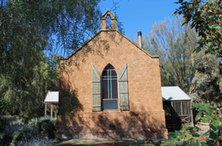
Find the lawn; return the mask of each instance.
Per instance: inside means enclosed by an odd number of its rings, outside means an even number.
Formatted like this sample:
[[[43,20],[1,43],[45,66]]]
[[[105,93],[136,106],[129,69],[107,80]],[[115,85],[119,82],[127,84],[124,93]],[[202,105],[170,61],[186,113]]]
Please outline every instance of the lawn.
[[[58,143],[59,146],[150,146],[161,145],[161,142],[150,142],[138,141],[136,142],[125,142],[109,143]]]

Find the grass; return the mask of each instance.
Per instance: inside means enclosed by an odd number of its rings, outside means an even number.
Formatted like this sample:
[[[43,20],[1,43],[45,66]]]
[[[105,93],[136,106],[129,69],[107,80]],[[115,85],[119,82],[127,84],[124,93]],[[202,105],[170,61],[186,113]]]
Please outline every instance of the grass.
[[[115,144],[117,145],[113,145],[113,143],[99,143],[101,144],[95,143],[58,143],[59,146],[155,146],[156,144],[148,142],[140,141],[136,141],[138,142],[119,142]]]
[[[60,146],[94,146],[97,144],[93,143],[86,143],[88,144],[84,143],[85,144],[79,143],[61,143],[57,145]]]

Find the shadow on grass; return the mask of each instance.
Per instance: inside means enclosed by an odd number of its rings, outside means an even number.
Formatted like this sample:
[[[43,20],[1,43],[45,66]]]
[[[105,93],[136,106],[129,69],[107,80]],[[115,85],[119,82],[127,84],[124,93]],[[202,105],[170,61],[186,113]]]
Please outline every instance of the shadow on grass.
[[[149,141],[149,142],[140,140],[136,142],[127,142],[111,143],[61,143],[57,145],[62,146],[161,146],[162,142],[161,141],[155,142],[153,142]]]
[[[93,143],[85,144],[71,143],[64,143],[62,144],[56,144],[59,146],[96,146],[98,144],[91,144]]]

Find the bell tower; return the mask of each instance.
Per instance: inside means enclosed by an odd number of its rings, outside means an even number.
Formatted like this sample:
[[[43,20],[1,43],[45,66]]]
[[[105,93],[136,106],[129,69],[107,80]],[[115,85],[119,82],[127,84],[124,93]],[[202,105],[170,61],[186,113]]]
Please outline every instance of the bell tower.
[[[115,30],[117,29],[117,25],[116,22],[117,24],[117,19],[115,15],[109,10],[108,10],[102,15],[101,20],[101,30]]]

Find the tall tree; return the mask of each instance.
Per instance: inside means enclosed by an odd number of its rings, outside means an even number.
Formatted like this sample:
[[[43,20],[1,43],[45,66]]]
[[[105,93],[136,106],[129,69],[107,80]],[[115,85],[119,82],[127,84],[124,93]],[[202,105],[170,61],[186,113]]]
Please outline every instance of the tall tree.
[[[191,97],[194,102],[206,103],[215,102],[221,103],[222,96],[220,94],[219,84],[218,83],[220,78],[219,65],[218,61],[215,55],[208,53],[206,55],[204,51],[199,51],[201,52],[195,53],[193,55],[193,65],[195,69],[195,75],[192,81],[191,92]]]
[[[52,90],[53,91],[57,91],[59,88],[59,59],[62,57],[59,55],[52,55],[48,57],[47,58],[47,64],[49,65],[48,74],[50,78],[49,79],[47,83],[48,89]]]
[[[49,65],[43,51],[55,49],[57,43],[58,45],[66,50],[72,50],[80,44],[90,35],[95,32],[98,27],[100,12],[97,5],[99,0],[82,1],[76,0],[70,0],[66,1],[62,0],[40,0],[36,1],[30,0],[10,0],[6,1],[0,1],[0,79],[0,95],[1,101],[6,101],[9,105],[8,112],[19,115],[25,118],[30,118],[41,114],[42,102],[44,96],[49,87],[52,87],[53,82],[50,78],[50,76],[56,76],[52,70],[57,70]]]
[[[222,18],[222,0],[190,0],[188,1],[180,0],[176,3],[181,5],[175,12],[175,14],[182,14],[186,20],[184,24],[191,23],[191,25],[196,31],[200,37],[200,39],[198,42],[198,46],[195,52],[204,51],[204,52],[197,53],[194,57],[194,66],[196,70],[195,76],[192,82],[193,83],[191,92],[194,99],[198,102],[203,102],[216,101],[221,100],[219,93],[218,78],[220,78],[217,63],[215,62],[219,62],[215,57],[207,53],[215,54],[220,60],[222,56]]]
[[[147,35],[143,41],[144,46],[143,46],[145,50],[152,54],[160,56],[161,74],[161,80],[163,86],[169,86],[176,85],[182,88],[185,92],[189,93],[190,85],[194,74],[194,70],[192,66],[191,57],[192,50],[196,47],[196,43],[198,40],[197,34],[195,32],[189,25],[182,25],[184,21],[182,18],[176,18],[175,20],[171,19],[167,19],[164,21],[158,22],[153,25],[152,32]]]
[[[47,49],[55,49],[55,47],[60,47],[64,50],[72,50],[76,48],[81,44],[98,29],[99,25],[99,18],[101,14],[97,5],[100,0],[86,0],[82,1],[76,0],[70,0],[66,1],[62,0],[40,0],[36,1],[30,0],[23,0],[19,1],[11,0],[4,3],[2,2],[0,7],[0,13],[2,20],[0,25],[6,29],[12,19],[14,19],[13,24],[14,28],[17,25],[21,26],[22,23],[23,28],[29,27],[32,28],[35,33],[39,35],[46,40],[48,44]],[[8,28],[10,32],[8,34],[12,33],[11,30],[15,34],[15,29]],[[21,30],[17,28],[18,32]]]
[[[196,50],[197,52],[203,49],[207,52],[209,52],[215,54],[219,57],[222,57],[222,24],[222,18],[221,20],[222,14],[222,1],[220,0],[191,0],[187,1],[183,0],[178,0],[177,4],[178,4],[182,5],[175,11],[175,14],[182,14],[186,20],[185,24],[186,23],[191,22],[191,26],[196,29],[196,30],[200,37],[201,38],[198,43],[199,45]],[[205,49],[204,48],[206,45]]]

